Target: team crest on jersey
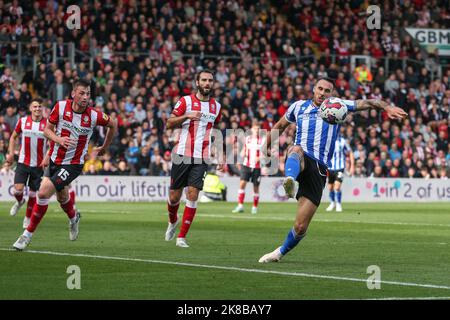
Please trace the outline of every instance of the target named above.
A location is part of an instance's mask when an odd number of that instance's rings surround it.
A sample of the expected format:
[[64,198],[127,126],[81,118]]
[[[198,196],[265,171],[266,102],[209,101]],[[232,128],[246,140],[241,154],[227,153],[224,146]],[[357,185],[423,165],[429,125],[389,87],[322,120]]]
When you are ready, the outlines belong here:
[[45,127],[45,123],[40,123],[40,131],[43,131]]
[[70,111],[66,111],[66,116],[68,117],[72,116],[71,115]]
[[215,115],[216,111],[216,106],[213,102],[213,104],[210,104],[210,111],[209,109],[210,113],[214,113]]
[[83,120],[84,120],[85,124],[86,123],[89,121],[89,117],[87,116],[85,116]]
[[192,105],[192,109],[193,111],[197,111],[201,110],[201,108],[200,104],[196,101],[194,101]]
[[176,109],[181,105],[181,101],[178,101],[174,107],[174,109]]

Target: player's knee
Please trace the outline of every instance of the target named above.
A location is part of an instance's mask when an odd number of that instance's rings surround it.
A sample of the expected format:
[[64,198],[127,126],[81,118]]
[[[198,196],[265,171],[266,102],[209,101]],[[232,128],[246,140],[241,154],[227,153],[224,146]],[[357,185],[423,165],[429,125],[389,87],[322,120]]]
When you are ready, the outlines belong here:
[[181,196],[181,192],[179,193],[171,190],[169,194],[169,200],[170,204],[174,204],[172,205],[179,203]]
[[299,156],[303,156],[304,153],[302,147],[298,145],[295,145],[293,146],[289,149],[288,154],[293,154],[295,153],[299,155]]
[[68,202],[69,198],[68,194],[57,194],[57,200],[60,204],[64,204]]
[[296,221],[294,225],[295,233],[296,231],[297,235],[304,234],[307,230],[308,228],[308,224],[304,222],[300,222]]
[[50,198],[48,194],[44,191],[38,191],[37,196],[38,198],[42,200],[47,199],[49,199]]
[[193,201],[197,201],[198,199],[199,191],[198,189],[189,187],[186,193],[186,196],[187,200]]
[[14,192],[16,194],[22,194],[24,190],[24,186],[23,185],[17,186],[16,184]]

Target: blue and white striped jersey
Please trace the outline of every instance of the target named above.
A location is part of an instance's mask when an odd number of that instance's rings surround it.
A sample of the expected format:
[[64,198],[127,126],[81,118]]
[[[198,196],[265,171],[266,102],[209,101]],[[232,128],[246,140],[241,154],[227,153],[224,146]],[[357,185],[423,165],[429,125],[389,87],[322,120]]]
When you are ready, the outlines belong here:
[[[311,158],[328,167],[331,167],[331,159],[335,148],[335,144],[340,130],[340,124],[333,125],[326,122],[318,115],[319,107],[316,107],[311,100],[300,100],[295,102],[290,106],[285,115],[286,119],[292,123],[296,123],[296,135],[294,144],[301,146],[305,154]],[[349,111],[355,111],[356,107],[355,101],[347,100],[343,100],[347,106]]]
[[346,160],[346,156],[350,151],[351,153],[351,149],[345,138],[340,135],[339,135],[337,141],[336,139],[335,148],[331,161],[331,165],[329,168],[330,170],[335,171],[344,170],[345,168]]

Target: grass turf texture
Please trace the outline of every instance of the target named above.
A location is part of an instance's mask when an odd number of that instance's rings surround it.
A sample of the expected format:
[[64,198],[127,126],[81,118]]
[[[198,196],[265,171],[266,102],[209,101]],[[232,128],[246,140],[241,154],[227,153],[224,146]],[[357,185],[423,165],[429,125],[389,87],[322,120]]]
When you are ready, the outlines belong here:
[[[296,203],[261,204],[257,215],[250,215],[251,204],[247,204],[245,214],[232,214],[235,203],[200,203],[195,220],[187,238],[190,248],[177,248],[174,241],[166,242],[164,236],[167,225],[166,205],[162,203],[82,203],[76,204],[82,213],[79,239],[74,242],[68,241],[68,219],[57,204],[51,204],[30,245],[25,252],[7,251],[22,232],[23,207],[16,217],[8,216],[12,203],[0,203],[0,299],[290,299],[344,299],[450,297],[450,209],[448,203],[344,204],[344,213],[325,213],[326,203],[322,204],[312,221],[306,238],[279,263],[259,264],[258,259],[281,244],[292,225],[296,210]],[[66,271],[71,264],[81,268],[81,290],[67,290],[66,281],[70,275]],[[366,270],[372,264],[381,268],[381,290],[369,290],[365,281],[370,275]],[[443,286],[448,288],[421,287],[421,285]],[[66,255],[47,254],[43,251],[70,254]],[[410,285],[382,283],[391,281]],[[115,260],[114,257],[139,260]],[[316,275],[331,276],[337,278],[321,278]],[[361,279],[355,282],[344,278]],[[180,205],[180,217],[184,206]]]

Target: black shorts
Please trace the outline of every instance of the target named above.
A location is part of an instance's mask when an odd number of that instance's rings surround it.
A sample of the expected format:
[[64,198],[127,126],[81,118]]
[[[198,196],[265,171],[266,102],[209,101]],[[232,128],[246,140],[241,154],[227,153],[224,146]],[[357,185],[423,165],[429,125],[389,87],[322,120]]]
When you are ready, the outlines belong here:
[[299,182],[299,188],[296,196],[297,200],[301,197],[305,197],[311,201],[317,206],[319,206],[321,201],[322,195],[323,190],[326,184],[327,172],[327,167],[321,164],[305,155],[304,158],[305,162],[305,166],[304,170],[300,173],[296,180]]
[[84,165],[56,165],[54,162],[50,160],[50,164],[46,168],[44,172],[44,176],[50,178],[55,187],[57,191],[60,191],[70,184],[74,180],[81,174]]
[[344,174],[344,170],[332,171],[330,170],[328,173],[328,182],[329,184],[333,184],[337,181],[341,183],[343,182]]
[[31,167],[21,163],[18,163],[16,169],[14,179],[14,184],[23,184],[28,186],[31,191],[35,191],[39,190],[43,174],[43,169],[39,167]]
[[261,169],[259,168],[251,168],[243,165],[241,170],[240,179],[248,182],[251,181],[255,186],[259,186],[261,179]]
[[185,161],[181,162],[173,163],[171,171],[170,189],[174,190],[181,189],[187,186],[191,186],[201,190],[203,189],[204,180],[207,172],[208,165],[203,161],[199,159],[193,160],[195,159],[184,158]]

